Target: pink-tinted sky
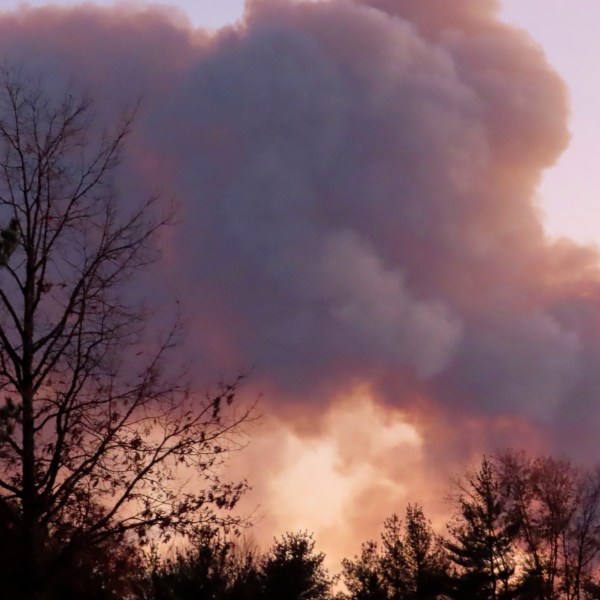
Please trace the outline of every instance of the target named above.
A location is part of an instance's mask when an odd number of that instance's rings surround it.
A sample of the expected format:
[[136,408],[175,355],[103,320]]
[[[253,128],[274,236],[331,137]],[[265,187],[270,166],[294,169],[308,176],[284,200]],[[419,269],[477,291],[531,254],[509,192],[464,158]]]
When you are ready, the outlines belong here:
[[548,59],[567,83],[570,91],[572,107],[571,125],[572,139],[570,146],[553,169],[548,172],[541,187],[541,193],[548,220],[548,229],[555,234],[562,233],[581,240],[600,242],[600,117],[597,110],[600,105],[600,70],[597,65],[600,54],[600,3],[595,0],[502,0],[502,17],[526,29],[543,47]]

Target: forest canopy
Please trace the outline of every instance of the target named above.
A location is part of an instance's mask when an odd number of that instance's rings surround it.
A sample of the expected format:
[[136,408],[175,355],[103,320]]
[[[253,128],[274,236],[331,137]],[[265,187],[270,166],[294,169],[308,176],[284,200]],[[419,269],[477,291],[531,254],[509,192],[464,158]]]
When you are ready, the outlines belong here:
[[274,540],[271,547],[263,551],[246,538],[228,537],[214,530],[206,530],[173,556],[157,560],[148,570],[134,598],[149,600],[191,600],[195,598],[210,598],[216,600],[303,600],[564,600],[591,600],[600,598],[600,476],[598,470],[582,471],[567,461],[546,456],[535,457],[509,450],[482,459],[480,463],[455,481],[448,490],[447,505],[449,517],[443,531],[435,531],[420,504],[408,504],[401,514],[393,514],[384,520],[379,538],[365,541],[356,555],[343,559],[340,571],[332,574],[324,553],[320,552],[312,535],[305,531],[289,532]]

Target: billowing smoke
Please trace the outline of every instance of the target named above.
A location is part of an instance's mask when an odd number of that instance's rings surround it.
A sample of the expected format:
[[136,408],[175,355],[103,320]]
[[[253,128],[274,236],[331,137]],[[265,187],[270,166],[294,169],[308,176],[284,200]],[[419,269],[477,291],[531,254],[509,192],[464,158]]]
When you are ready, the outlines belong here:
[[[543,169],[553,164],[568,142],[566,90],[537,45],[524,34],[498,21],[493,0],[325,0],[321,1],[253,0],[240,24],[212,34],[191,28],[181,15],[126,9],[25,10],[0,17],[0,49],[9,64],[20,63],[91,89],[99,107],[111,111],[125,100],[143,99],[121,179],[124,199],[159,190],[180,204],[179,221],[163,242],[165,254],[157,297],[169,287],[182,303],[189,325],[188,352],[208,380],[252,369],[249,387],[264,394],[265,423],[243,463],[273,527],[336,528],[338,540],[370,527],[402,501],[434,499],[445,476],[478,452],[508,445],[536,445],[591,460],[600,414],[595,408],[600,387],[600,295],[597,251],[546,236],[535,192]],[[320,473],[303,498],[301,480]],[[292,511],[293,501],[309,507],[303,514]],[[327,518],[326,498],[335,509]]]

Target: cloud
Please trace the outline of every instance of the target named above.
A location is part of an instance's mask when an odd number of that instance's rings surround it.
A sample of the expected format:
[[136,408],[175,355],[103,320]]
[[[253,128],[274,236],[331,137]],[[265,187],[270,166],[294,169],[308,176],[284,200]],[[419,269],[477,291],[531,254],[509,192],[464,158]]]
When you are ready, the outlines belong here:
[[[600,385],[600,311],[598,255],[594,249],[546,237],[535,191],[543,170],[553,164],[569,142],[567,90],[536,45],[525,34],[497,21],[497,2],[478,0],[323,0],[319,2],[253,0],[240,23],[214,33],[194,29],[182,18],[157,9],[26,9],[0,16],[0,49],[7,62],[45,70],[48,82],[74,79],[93,94],[102,113],[112,114],[127,101],[144,98],[119,181],[125,202],[158,190],[177,199],[181,215],[177,225],[163,240],[165,260],[148,293],[162,300],[179,296],[191,323],[187,349],[208,381],[254,367],[250,386],[265,393],[265,410],[283,422],[290,474],[302,465],[339,458],[338,435],[328,416],[364,385],[380,411],[372,427],[384,428],[400,413],[422,441],[415,470],[440,480],[476,452],[511,443],[543,443],[585,458],[590,450],[581,439],[597,430],[596,395]],[[344,480],[351,490],[369,472],[375,490],[386,468],[367,448],[344,459]],[[302,460],[292,457],[312,436],[323,436]],[[397,472],[400,481],[422,478],[408,471]],[[284,482],[285,464],[274,472]],[[578,442],[569,438],[579,428]]]

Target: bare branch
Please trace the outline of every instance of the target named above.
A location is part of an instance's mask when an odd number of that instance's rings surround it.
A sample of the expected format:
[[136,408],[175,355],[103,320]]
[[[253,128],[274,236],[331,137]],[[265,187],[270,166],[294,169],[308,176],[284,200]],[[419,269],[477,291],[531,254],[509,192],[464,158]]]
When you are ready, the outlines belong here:
[[[0,232],[5,240],[0,267],[0,387],[14,403],[0,413],[0,501],[14,500],[23,537],[23,561],[41,582],[39,551],[56,546],[59,557],[69,554],[76,543],[96,544],[131,531],[144,538],[153,528],[160,537],[199,523],[240,523],[230,512],[248,485],[244,482],[225,482],[222,469],[229,453],[243,446],[246,425],[254,418],[254,406],[235,411],[238,380],[201,400],[181,383],[184,373],[168,373],[169,357],[181,334],[177,325],[151,352],[146,309],[127,299],[127,288],[136,272],[158,257],[152,246],[155,234],[170,221],[170,215],[157,214],[158,202],[154,197],[134,208],[119,203],[113,180],[135,113],[126,113],[112,134],[95,122],[90,98],[74,95],[71,87],[58,100],[20,72],[0,70]],[[182,485],[195,473],[190,486]]]

